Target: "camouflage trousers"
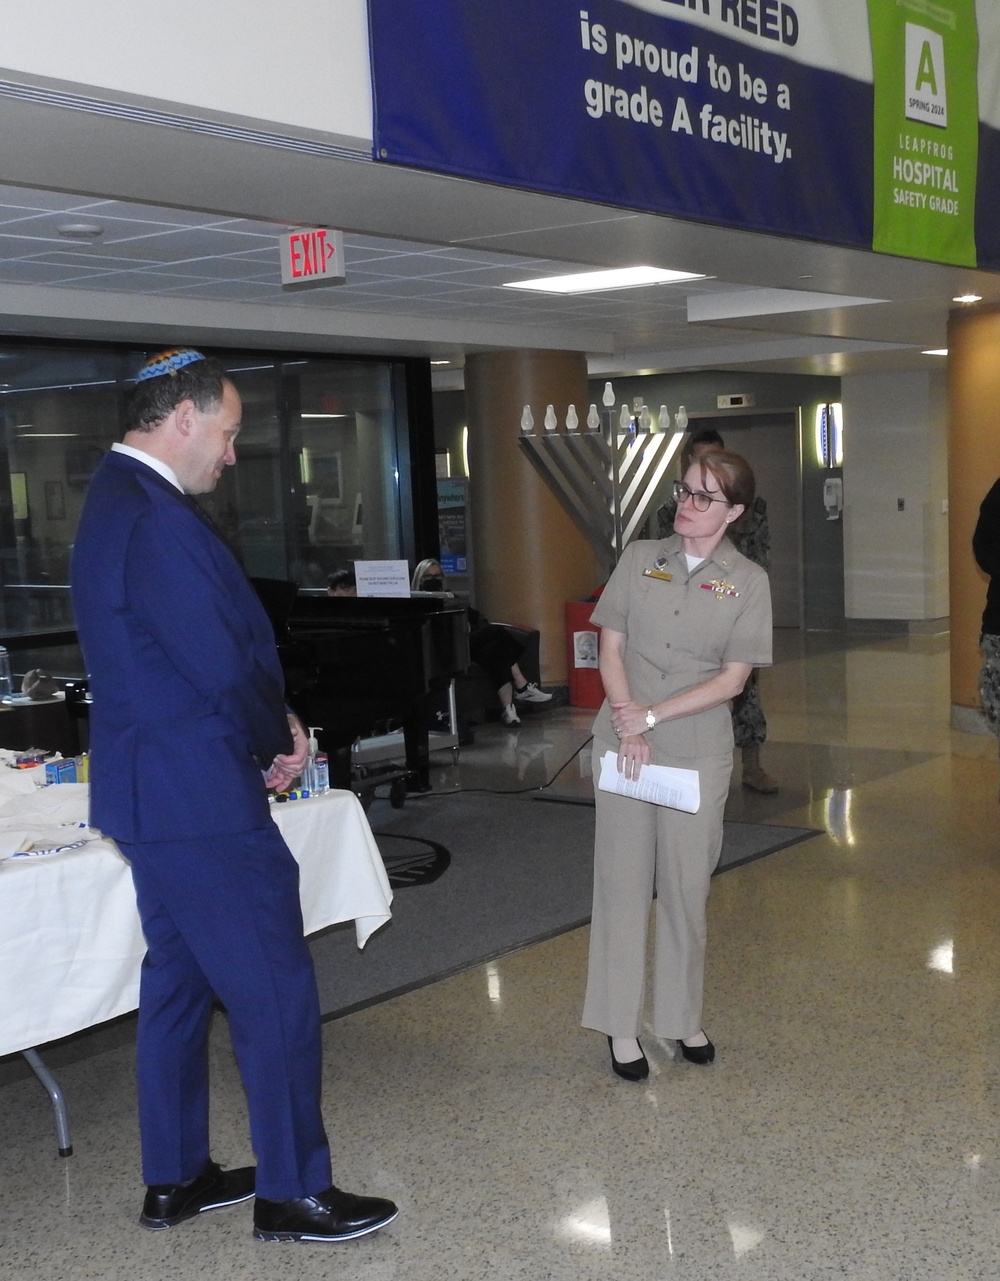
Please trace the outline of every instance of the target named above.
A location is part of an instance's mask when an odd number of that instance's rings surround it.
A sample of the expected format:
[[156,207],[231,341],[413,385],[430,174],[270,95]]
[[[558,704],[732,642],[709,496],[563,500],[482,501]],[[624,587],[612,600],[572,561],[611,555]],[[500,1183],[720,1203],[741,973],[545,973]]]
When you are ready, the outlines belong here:
[[983,661],[980,673],[979,690],[981,709],[990,728],[994,734],[1000,735],[1000,636],[985,633],[981,639],[981,650]]
[[759,746],[765,742],[767,734],[766,719],[760,702],[759,691],[758,670],[754,668],[742,692],[732,700],[731,712],[735,746],[741,748]]

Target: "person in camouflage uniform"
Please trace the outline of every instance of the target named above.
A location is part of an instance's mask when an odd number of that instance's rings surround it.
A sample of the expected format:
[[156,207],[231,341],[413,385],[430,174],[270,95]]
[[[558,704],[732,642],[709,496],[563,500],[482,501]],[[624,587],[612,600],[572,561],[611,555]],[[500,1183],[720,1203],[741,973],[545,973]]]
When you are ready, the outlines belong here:
[[973,552],[978,565],[990,578],[982,621],[980,643],[982,658],[979,687],[981,709],[992,732],[1000,737],[1000,480],[997,480],[983,501],[973,538]]
[[[760,761],[760,750],[767,737],[767,723],[760,700],[758,671],[754,669],[743,690],[731,703],[734,742],[742,754],[742,786],[766,795],[778,792],[778,781],[764,770]],[[730,539],[740,553],[769,573],[770,565],[770,540],[766,501],[758,495],[752,507],[729,533]],[[688,437],[681,454],[681,471],[686,472],[692,461],[705,453],[725,447],[721,434],[707,427],[694,432]],[[657,510],[658,536],[664,538],[674,534],[675,501],[671,498]],[[997,705],[1000,710],[1000,679],[998,679],[998,696]],[[1000,635],[997,639],[1000,650]]]

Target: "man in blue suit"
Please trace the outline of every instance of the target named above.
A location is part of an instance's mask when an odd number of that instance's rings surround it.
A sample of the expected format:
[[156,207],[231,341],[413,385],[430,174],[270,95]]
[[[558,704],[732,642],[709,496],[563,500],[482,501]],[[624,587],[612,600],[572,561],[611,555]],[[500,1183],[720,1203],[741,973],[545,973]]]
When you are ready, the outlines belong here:
[[[147,948],[141,976],[137,1068],[145,1198],[140,1223],[154,1230],[254,1196],[254,1235],[265,1240],[341,1240],[376,1230],[396,1217],[392,1201],[344,1193],[332,1185],[329,1149],[322,1120],[319,1005],[311,956],[303,937],[297,866],[270,817],[266,786],[286,787],[302,769],[308,749],[305,731],[283,703],[283,679],[270,624],[238,562],[193,499],[214,489],[225,467],[233,465],[241,415],[239,395],[220,364],[188,350],[165,353],[142,368],[128,405],[124,441],[107,454],[92,481],[79,525],[72,566],[73,604],[91,685],[91,823],[116,841],[131,865]],[[209,1154],[207,1038],[214,998],[224,1004],[246,1094],[257,1166],[223,1171]]]

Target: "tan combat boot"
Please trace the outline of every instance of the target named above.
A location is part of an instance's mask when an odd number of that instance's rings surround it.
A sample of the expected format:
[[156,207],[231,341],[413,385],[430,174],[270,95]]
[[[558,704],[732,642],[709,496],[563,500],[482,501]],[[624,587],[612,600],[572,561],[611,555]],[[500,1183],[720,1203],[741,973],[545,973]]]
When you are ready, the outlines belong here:
[[741,748],[742,762],[742,785],[746,788],[762,794],[775,794],[779,789],[778,781],[764,770],[760,762],[760,752],[759,745]]

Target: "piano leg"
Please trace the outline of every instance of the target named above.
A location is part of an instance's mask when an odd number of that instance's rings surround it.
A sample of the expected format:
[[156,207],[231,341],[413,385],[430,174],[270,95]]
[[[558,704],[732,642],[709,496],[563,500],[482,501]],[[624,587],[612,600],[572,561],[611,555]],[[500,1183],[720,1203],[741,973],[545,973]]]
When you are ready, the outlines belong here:
[[429,735],[426,702],[420,698],[403,720],[403,730],[406,766],[409,773],[406,786],[409,791],[426,792],[431,790],[429,771],[430,762],[429,753]]
[[351,745],[340,746],[328,751],[330,786],[335,789],[346,790],[351,790],[352,784],[352,778]]

